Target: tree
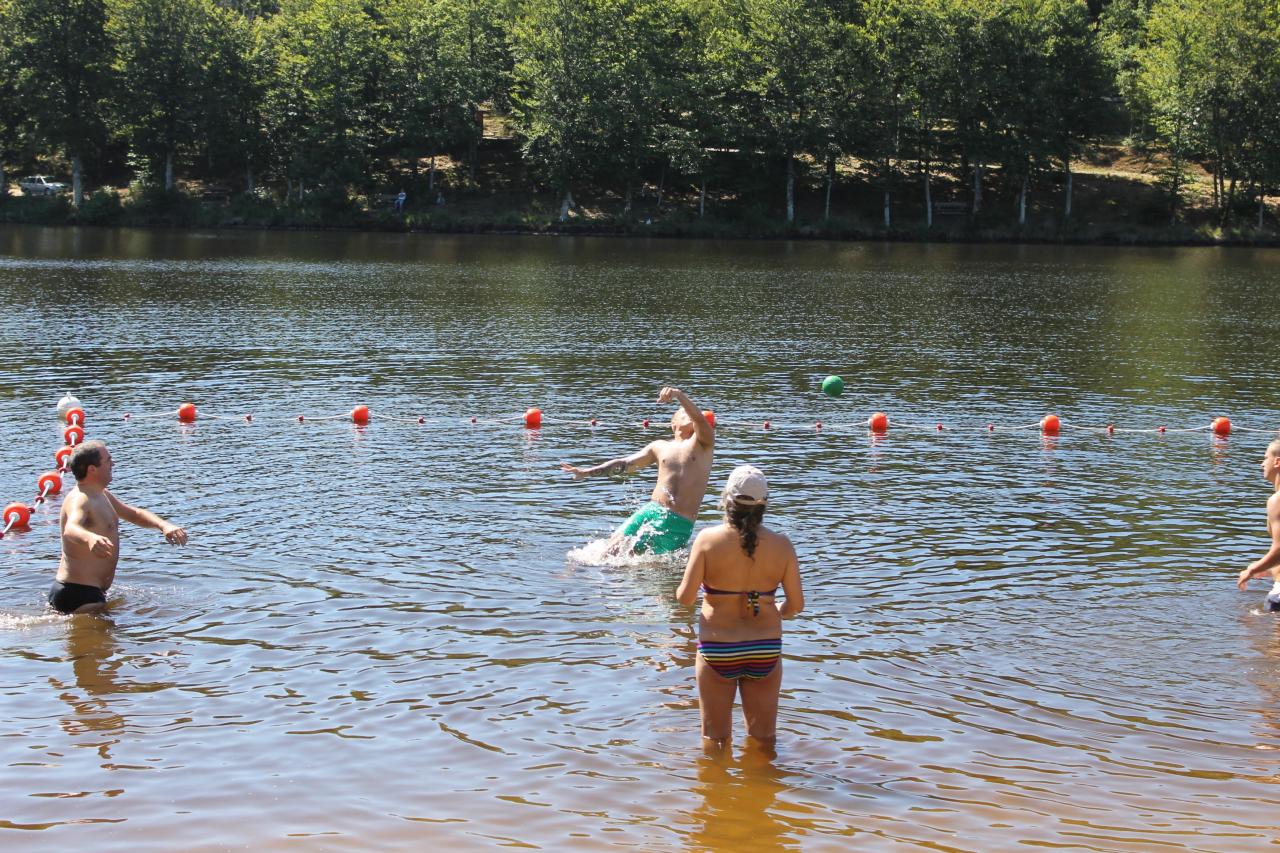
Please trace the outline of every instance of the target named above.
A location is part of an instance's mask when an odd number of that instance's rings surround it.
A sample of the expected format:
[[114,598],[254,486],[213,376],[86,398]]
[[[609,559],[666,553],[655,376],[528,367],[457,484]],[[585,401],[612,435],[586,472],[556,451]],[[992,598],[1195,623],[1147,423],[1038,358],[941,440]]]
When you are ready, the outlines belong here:
[[1202,105],[1198,96],[1199,73],[1196,64],[1203,35],[1192,0],[1166,0],[1153,8],[1147,23],[1145,42],[1137,55],[1138,68],[1136,95],[1157,137],[1167,148],[1169,160],[1161,175],[1170,200],[1170,225],[1176,223],[1186,182],[1186,161],[1193,150],[1198,126],[1202,120]]
[[916,46],[914,39],[915,17],[912,0],[869,0],[864,4],[861,40],[866,46],[861,74],[868,92],[863,149],[875,165],[883,188],[883,223],[885,228],[892,227],[892,215],[895,163],[903,158],[904,126],[917,93],[910,69]]
[[743,125],[752,131],[745,142],[785,162],[785,219],[789,225],[795,219],[795,165],[797,155],[817,149],[823,136],[821,107],[825,102],[824,89],[831,84],[834,26],[824,9],[808,0],[722,0],[718,10],[722,24],[715,32],[712,49],[719,62],[731,69],[732,81],[744,100],[747,121]]
[[37,136],[47,145],[63,149],[73,165],[73,202],[77,207],[83,202],[83,173],[85,160],[102,148],[106,131],[106,109],[112,86],[112,46],[106,30],[105,0],[12,0],[10,33],[20,95]]
[[264,27],[269,82],[264,110],[273,159],[291,184],[296,180],[301,200],[305,181],[326,183],[333,194],[344,196],[348,184],[368,180],[375,152],[382,142],[388,109],[381,74],[385,66],[385,34],[371,7],[359,0],[291,0]]
[[1049,146],[1053,155],[1061,159],[1065,174],[1064,221],[1072,218],[1073,190],[1072,159],[1083,153],[1095,136],[1111,84],[1102,48],[1085,9],[1073,0],[1056,0],[1047,5],[1049,37],[1045,68],[1045,96],[1050,107],[1047,130]]
[[201,103],[205,95],[203,74],[211,29],[207,23],[213,12],[209,0],[110,0],[108,30],[116,45],[115,67],[118,83],[115,110],[133,149],[155,166],[163,166],[163,188],[171,191],[174,183],[174,161],[179,152],[194,143]]
[[[8,182],[5,170],[6,160],[14,154],[23,135],[21,129],[23,118],[20,108],[21,100],[19,94],[19,69],[8,40],[0,40],[0,199],[8,197]],[[9,22],[13,12],[11,0],[0,0],[0,32],[12,32]]]
[[257,171],[266,163],[267,143],[264,128],[263,108],[266,86],[266,67],[262,36],[263,24],[231,9],[214,6],[204,20],[206,30],[203,39],[206,49],[199,77],[200,98],[197,111],[195,137],[211,172],[225,174],[234,169],[244,169],[246,191],[253,192]]
[[524,156],[562,196],[560,218],[563,222],[574,205],[572,186],[598,176],[602,164],[609,160],[608,146],[617,117],[610,91],[616,81],[612,39],[628,0],[527,0],[517,22],[513,46],[516,57],[512,98]]

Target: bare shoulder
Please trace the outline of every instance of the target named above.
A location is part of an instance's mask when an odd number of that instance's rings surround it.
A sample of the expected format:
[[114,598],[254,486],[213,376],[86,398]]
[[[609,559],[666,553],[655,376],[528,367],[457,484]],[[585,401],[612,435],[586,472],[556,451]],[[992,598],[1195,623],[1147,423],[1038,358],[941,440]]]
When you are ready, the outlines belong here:
[[766,543],[768,547],[773,548],[785,553],[794,553],[794,547],[789,537],[784,534],[762,526],[759,530],[759,539],[762,543]]
[[1280,514],[1280,491],[1276,491],[1268,498],[1267,505],[1267,513],[1269,518]]
[[732,530],[727,526],[723,524],[720,524],[702,529],[698,534],[695,541],[700,542],[703,547],[711,547],[730,540],[737,542],[737,537],[736,532]]

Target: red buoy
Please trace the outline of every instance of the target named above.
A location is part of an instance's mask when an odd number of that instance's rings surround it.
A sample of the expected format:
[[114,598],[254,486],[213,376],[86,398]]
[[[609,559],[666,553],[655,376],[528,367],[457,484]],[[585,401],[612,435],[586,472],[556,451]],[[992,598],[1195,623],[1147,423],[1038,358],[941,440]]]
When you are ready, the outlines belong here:
[[815,430],[819,431],[821,430],[823,425],[821,421],[817,421],[815,425]]
[[84,426],[85,422],[85,414],[82,408],[74,407],[67,410],[65,417],[65,422],[69,425]]
[[1047,435],[1059,435],[1061,424],[1059,417],[1053,414],[1047,414],[1041,421],[1042,432]]
[[1231,431],[1231,421],[1226,417],[1218,417],[1213,420],[1211,427],[1213,431],[1216,435],[1224,437],[1229,435]]
[[888,416],[882,412],[876,412],[868,419],[868,426],[874,432],[882,433],[887,431],[889,424]]
[[995,426],[994,428],[994,424],[989,423],[987,426],[989,432],[994,432]]
[[940,432],[944,430],[944,428],[943,424],[939,423],[936,426],[936,430]]
[[646,429],[650,427],[650,422],[647,418],[642,421],[642,427]]
[[478,419],[474,416],[473,415],[470,419],[470,423],[472,424],[476,424]]
[[27,505],[19,502],[13,502],[5,507],[3,513],[3,520],[4,526],[10,529],[17,528],[23,528],[27,526],[30,520],[31,510]]
[[1114,434],[1115,429],[1114,424],[1108,424],[1106,429],[1107,429],[1108,434]]
[[253,415],[251,414],[246,414],[245,417],[245,421],[249,423],[253,422]]
[[365,405],[358,405],[350,412],[350,417],[355,424],[362,425],[368,425],[370,418],[369,408]]
[[598,420],[594,417],[590,419],[590,424],[593,428],[594,427],[598,425]]
[[419,416],[417,420],[417,423],[421,425],[425,423],[425,417],[423,416]]
[[1162,425],[1158,427],[1157,431],[1162,434],[1166,432],[1166,426]]
[[66,465],[69,457],[73,451],[73,448],[69,446],[65,446],[54,453],[55,462],[60,468],[64,468]]
[[195,421],[197,416],[197,410],[195,405],[191,403],[183,403],[178,410],[178,418],[181,422],[190,423]]
[[66,445],[73,447],[84,441],[85,435],[84,430],[78,426],[69,426],[64,431],[63,435]]
[[702,413],[708,422],[710,426],[714,429],[716,425],[716,416],[714,412],[710,410],[703,410]]
[[48,472],[41,475],[37,481],[37,494],[41,496],[47,495],[55,495],[60,493],[62,485],[61,475],[56,472]]
[[297,418],[298,422],[300,423],[304,422],[306,416],[302,415],[298,415]]
[[526,427],[530,429],[536,429],[540,428],[542,420],[542,413],[540,409],[535,407],[531,407],[524,413],[524,422]]
[[763,423],[763,429],[765,430],[769,430],[771,425],[769,420],[765,420]]

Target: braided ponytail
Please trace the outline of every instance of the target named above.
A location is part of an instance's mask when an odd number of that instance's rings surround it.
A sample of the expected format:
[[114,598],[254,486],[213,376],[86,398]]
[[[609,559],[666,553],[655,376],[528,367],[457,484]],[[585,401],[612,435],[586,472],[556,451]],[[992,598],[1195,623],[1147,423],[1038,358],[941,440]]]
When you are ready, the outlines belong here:
[[758,539],[758,529],[762,524],[765,508],[763,503],[746,504],[730,501],[726,506],[726,517],[731,526],[738,531],[742,548],[749,557],[753,557]]

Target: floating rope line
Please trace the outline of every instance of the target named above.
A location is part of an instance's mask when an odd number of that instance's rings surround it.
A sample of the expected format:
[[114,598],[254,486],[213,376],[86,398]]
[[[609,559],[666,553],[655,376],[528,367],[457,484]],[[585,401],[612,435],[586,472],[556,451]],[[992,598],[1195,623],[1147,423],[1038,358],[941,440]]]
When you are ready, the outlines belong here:
[[[59,406],[67,425],[63,434],[66,445],[55,452],[54,457],[58,469],[40,475],[36,481],[37,494],[31,505],[20,502],[12,502],[5,506],[0,516],[3,526],[0,530],[0,539],[13,531],[28,529],[32,514],[51,497],[60,493],[62,488],[62,476],[66,470],[67,461],[75,446],[84,440],[85,413],[78,405],[78,400],[76,406]],[[75,400],[68,395],[63,401]]]
[[[737,428],[788,431],[801,429],[818,433],[862,428],[874,434],[886,434],[890,431],[1015,433],[1035,430],[1047,436],[1058,436],[1063,428],[1081,432],[1114,434],[1118,433],[1151,434],[1210,432],[1224,438],[1234,431],[1257,433],[1280,433],[1277,429],[1234,426],[1227,417],[1216,417],[1210,424],[1188,427],[1118,427],[1114,424],[1098,425],[1078,424],[1065,421],[1051,413],[1036,421],[1013,425],[996,423],[948,425],[941,422],[925,423],[892,420],[883,412],[875,412],[864,421],[827,422],[817,421],[810,426],[772,420],[752,421],[722,419],[717,423],[715,413],[708,410],[703,413],[714,428],[725,430]],[[639,421],[613,421],[592,417],[549,417],[536,407],[530,407],[522,414],[494,417],[470,416],[467,420],[474,425],[500,425],[520,422],[530,430],[541,429],[544,424],[586,429],[663,428],[647,417]],[[460,418],[372,413],[367,405],[359,405],[346,413],[318,416],[301,414],[291,417],[273,417],[264,420],[292,420],[299,423],[312,422],[347,421],[365,427],[374,419],[397,423],[455,425]],[[177,416],[183,423],[193,423],[200,417],[216,420],[254,422],[255,415],[236,416],[198,413],[194,403],[184,403],[177,410],[139,415],[124,414],[126,420]],[[83,412],[79,411],[79,420],[67,429],[69,445],[74,445],[72,430],[80,429],[79,441],[83,439]]]

